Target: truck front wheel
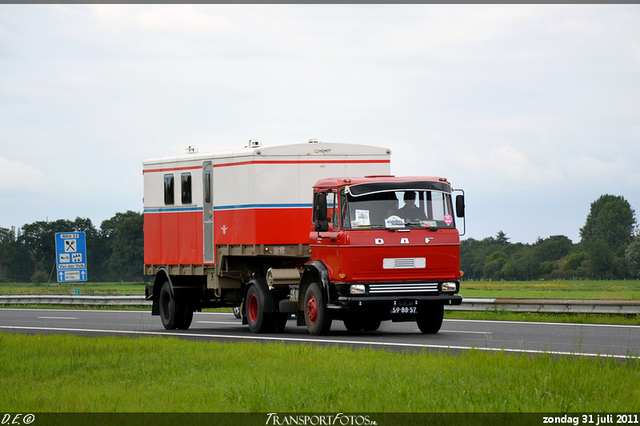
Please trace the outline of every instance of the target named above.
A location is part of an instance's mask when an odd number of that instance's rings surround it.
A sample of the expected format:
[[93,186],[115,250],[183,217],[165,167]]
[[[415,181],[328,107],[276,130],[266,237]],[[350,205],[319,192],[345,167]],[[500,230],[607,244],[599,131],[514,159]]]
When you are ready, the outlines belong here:
[[312,283],[307,290],[305,297],[305,319],[308,331],[312,335],[325,335],[330,331],[332,319],[326,305],[320,284]]
[[381,324],[381,320],[376,318],[363,318],[356,316],[349,316],[343,320],[345,327],[348,331],[352,332],[369,331],[374,331],[378,330]]
[[416,321],[421,332],[425,334],[436,334],[440,329],[443,321],[444,311],[444,305],[440,304],[435,304],[419,308],[419,310]]

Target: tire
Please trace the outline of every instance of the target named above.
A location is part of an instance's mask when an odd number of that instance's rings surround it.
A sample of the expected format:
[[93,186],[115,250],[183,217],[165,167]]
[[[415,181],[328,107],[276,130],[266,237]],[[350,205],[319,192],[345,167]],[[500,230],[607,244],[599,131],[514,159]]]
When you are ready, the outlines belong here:
[[343,322],[346,329],[350,332],[359,332],[363,330],[363,326],[362,321],[355,317],[346,317],[348,318],[344,318]]
[[348,331],[352,332],[369,331],[377,331],[381,324],[381,320],[376,318],[366,318],[348,317],[343,320],[344,324]]
[[326,306],[326,302],[320,285],[316,283],[312,283],[307,290],[305,297],[305,320],[308,331],[312,335],[326,335],[329,331],[331,327],[332,318]]
[[289,318],[289,314],[285,313],[278,313],[274,315],[276,315],[276,319],[275,332],[279,332],[277,333],[283,332],[286,326],[287,322]]
[[193,318],[194,311],[191,304],[187,301],[181,301],[178,297],[177,302],[181,308],[179,309],[183,312],[179,322],[176,324],[176,328],[185,330],[189,328],[192,322]]
[[234,307],[233,309],[233,313],[236,319],[242,319],[241,311],[239,310],[242,308],[238,307]]
[[271,294],[261,286],[257,284],[249,286],[246,297],[246,316],[250,330],[255,333],[266,333],[276,331],[277,327],[276,318],[275,314],[265,312],[267,304],[267,298],[271,298]]
[[161,287],[159,298],[159,305],[161,321],[165,329],[170,330],[176,329],[184,313],[180,311],[174,295],[174,293],[170,283],[167,280]]
[[425,334],[436,334],[440,329],[443,321],[444,309],[444,305],[440,304],[430,305],[423,307],[419,307],[419,310],[416,321],[421,332]]
[[381,324],[381,320],[379,319],[373,318],[369,318],[363,321],[363,331],[374,331],[378,330]]

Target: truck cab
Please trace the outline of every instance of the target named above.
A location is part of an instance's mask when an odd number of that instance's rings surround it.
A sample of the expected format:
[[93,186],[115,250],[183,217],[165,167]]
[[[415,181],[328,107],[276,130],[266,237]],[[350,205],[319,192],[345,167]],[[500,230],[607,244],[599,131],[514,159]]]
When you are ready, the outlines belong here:
[[[444,305],[459,305],[462,299],[458,294],[460,278],[459,262],[459,236],[454,217],[464,217],[464,200],[462,195],[457,196],[455,210],[450,183],[445,178],[427,177],[411,177],[376,176],[363,178],[335,178],[319,180],[314,187],[313,228],[310,234],[311,261],[307,268],[324,269],[326,303],[307,299],[301,306],[305,311],[307,322],[323,315],[314,311],[326,306],[326,318],[343,320],[347,330],[376,330],[383,320],[405,321],[416,320],[421,331],[428,333],[437,332],[441,326]],[[321,334],[326,324],[318,326]],[[306,294],[305,289],[301,287],[300,294]]]

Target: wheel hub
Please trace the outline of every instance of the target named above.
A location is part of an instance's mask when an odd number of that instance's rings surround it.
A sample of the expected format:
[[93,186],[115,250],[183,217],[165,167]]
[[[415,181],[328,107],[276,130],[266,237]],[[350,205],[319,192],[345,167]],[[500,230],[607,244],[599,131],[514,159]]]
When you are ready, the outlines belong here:
[[316,323],[318,316],[318,309],[316,297],[312,295],[308,298],[307,303],[307,318],[311,325],[313,325]]
[[257,298],[254,293],[250,297],[248,305],[248,310],[249,318],[252,323],[256,323],[258,316],[258,302]]

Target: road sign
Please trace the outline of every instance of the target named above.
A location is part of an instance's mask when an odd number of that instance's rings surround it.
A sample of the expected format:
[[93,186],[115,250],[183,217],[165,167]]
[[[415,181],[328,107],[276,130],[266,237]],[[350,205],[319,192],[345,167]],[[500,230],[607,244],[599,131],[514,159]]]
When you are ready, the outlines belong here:
[[87,272],[86,247],[86,239],[85,232],[71,232],[67,233],[56,233],[56,251],[57,279],[58,283],[67,282],[87,281],[88,277]]

